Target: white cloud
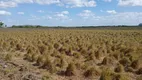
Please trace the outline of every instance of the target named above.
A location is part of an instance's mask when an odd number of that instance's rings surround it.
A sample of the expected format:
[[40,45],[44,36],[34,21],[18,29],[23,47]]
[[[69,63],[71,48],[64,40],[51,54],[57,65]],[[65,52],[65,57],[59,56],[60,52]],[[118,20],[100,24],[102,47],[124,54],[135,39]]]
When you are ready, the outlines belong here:
[[37,20],[41,19],[41,18],[34,15],[31,15],[31,18],[27,20]]
[[113,15],[109,15],[105,16],[95,15],[92,11],[88,10],[84,10],[84,11],[78,14],[76,14],[83,18],[86,20],[80,20],[82,19],[78,20],[81,21],[77,23],[83,25],[135,25],[140,23],[141,21],[142,23],[142,12],[117,12],[117,14],[115,10],[110,10],[110,11],[108,10],[109,13],[113,13]]
[[72,8],[73,7],[96,7],[96,3],[95,0],[1,0],[0,3],[0,8],[2,8],[15,7],[19,5],[17,4],[30,3],[34,3],[42,5],[46,5],[55,4],[59,6],[63,6]]
[[67,11],[63,11],[60,13],[65,14],[69,14],[69,12]]
[[6,15],[11,15],[11,13],[7,11],[1,10],[0,11],[0,15],[3,15],[1,16]]
[[58,12],[52,13],[48,15],[41,16],[31,15],[31,18],[27,20],[53,20],[66,21],[71,20],[69,16],[69,12],[67,11],[60,11],[62,12]]
[[142,6],[142,0],[119,0],[118,5],[123,6]]
[[49,4],[47,5],[51,4],[55,4],[60,3],[60,0],[32,0],[36,3],[41,4]]
[[111,2],[113,0],[103,0],[106,2]]
[[45,12],[43,10],[39,10],[36,12],[43,13]]
[[61,12],[57,12],[54,16],[55,19],[58,20],[66,20],[70,19],[68,15],[70,13],[67,11],[63,11]]
[[46,19],[51,20],[53,18],[51,16],[47,16]]
[[111,14],[115,14],[118,13],[114,10],[107,10],[107,13]]
[[[34,0],[11,0],[12,1],[16,3],[34,3]],[[10,0],[9,0],[9,1],[10,1]]]
[[96,2],[93,0],[61,0],[61,4],[65,5],[67,7],[96,7]]
[[85,10],[83,11],[77,15],[85,19],[94,17],[95,15],[96,14],[91,11],[89,10]]
[[17,14],[24,15],[26,13],[22,12],[18,12]]
[[100,24],[103,24],[108,25],[106,24],[113,25],[122,25],[120,24],[128,25],[139,24],[142,20],[142,12],[121,12],[113,15],[105,16],[95,16],[95,18],[98,17],[97,19],[99,19],[99,22],[103,22],[98,24],[102,25]]
[[12,1],[0,1],[0,8],[5,8],[12,7],[16,7],[17,5],[18,4]]

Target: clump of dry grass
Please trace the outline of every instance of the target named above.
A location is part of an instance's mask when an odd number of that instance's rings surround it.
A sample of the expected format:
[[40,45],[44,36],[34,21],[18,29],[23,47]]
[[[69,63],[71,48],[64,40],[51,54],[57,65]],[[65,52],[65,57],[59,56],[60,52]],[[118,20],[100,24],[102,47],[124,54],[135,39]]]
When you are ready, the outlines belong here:
[[112,79],[115,80],[130,80],[129,76],[126,74],[115,74],[114,78]]
[[123,65],[119,64],[118,65],[115,69],[114,71],[120,73],[124,71],[124,69]]
[[106,69],[102,71],[101,75],[100,80],[113,80],[114,72],[113,73],[110,69]]
[[9,61],[13,60],[12,59],[12,54],[6,54],[4,58],[4,60]]
[[135,69],[138,69],[140,64],[139,60],[135,60],[131,63],[131,67]]
[[84,76],[87,77],[92,77],[99,76],[100,75],[100,71],[99,71],[94,67],[89,68],[86,72],[85,70]]
[[114,61],[109,57],[105,57],[102,62],[103,65],[108,65],[112,63]]
[[118,62],[124,66],[129,66],[131,62],[129,59],[125,57],[125,58],[122,59]]
[[142,73],[142,68],[139,69],[135,72],[139,75],[141,75]]
[[37,60],[36,63],[38,66],[42,66],[44,63],[46,59],[44,56],[40,55],[39,55]]
[[72,63],[68,64],[68,66],[65,72],[66,77],[67,76],[71,76],[75,75],[75,72],[76,68],[74,64],[75,63]]
[[137,77],[137,79],[135,80],[142,80],[142,74],[141,76]]
[[74,52],[73,55],[75,58],[79,59],[81,56],[82,55],[78,52]]
[[36,54],[33,54],[31,58],[33,62],[34,61],[38,61],[37,60],[39,56],[39,55],[35,53]]
[[24,59],[29,60],[27,61],[32,61],[32,54],[28,54],[28,53],[24,55]]

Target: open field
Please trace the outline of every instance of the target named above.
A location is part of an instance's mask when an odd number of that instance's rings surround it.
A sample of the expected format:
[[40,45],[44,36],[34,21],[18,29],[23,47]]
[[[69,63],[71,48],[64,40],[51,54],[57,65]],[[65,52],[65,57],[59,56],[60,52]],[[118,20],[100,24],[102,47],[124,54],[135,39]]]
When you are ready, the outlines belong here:
[[110,29],[111,28],[105,29],[49,29],[12,29],[8,28],[6,29],[0,29],[0,80],[142,80],[142,28],[131,28]]

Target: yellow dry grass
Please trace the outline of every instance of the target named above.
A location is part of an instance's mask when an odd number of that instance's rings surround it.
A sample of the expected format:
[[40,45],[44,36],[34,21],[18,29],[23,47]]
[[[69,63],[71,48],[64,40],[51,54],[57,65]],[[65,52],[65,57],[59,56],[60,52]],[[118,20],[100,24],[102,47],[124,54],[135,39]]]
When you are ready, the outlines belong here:
[[[50,72],[50,73],[58,75],[57,73],[64,72],[65,77],[67,72],[70,76],[68,77],[79,75],[85,78],[87,77],[83,75],[85,74],[90,77],[91,76],[96,77],[100,76],[105,77],[100,79],[105,80],[109,80],[113,78],[123,80],[123,75],[119,76],[121,73],[126,74],[133,73],[133,75],[140,75],[142,74],[142,72],[138,71],[142,66],[142,30],[98,30],[80,29],[82,30],[76,29],[28,29],[18,29],[14,30],[8,29],[10,30],[0,30],[0,51],[16,52],[17,51],[23,52],[26,54],[22,57],[28,61],[35,62],[38,66],[43,68]],[[107,68],[111,69],[111,73],[107,74],[108,72],[103,73],[106,68]],[[140,72],[140,74],[137,74],[137,72]],[[109,79],[103,79],[106,78],[106,77]]]

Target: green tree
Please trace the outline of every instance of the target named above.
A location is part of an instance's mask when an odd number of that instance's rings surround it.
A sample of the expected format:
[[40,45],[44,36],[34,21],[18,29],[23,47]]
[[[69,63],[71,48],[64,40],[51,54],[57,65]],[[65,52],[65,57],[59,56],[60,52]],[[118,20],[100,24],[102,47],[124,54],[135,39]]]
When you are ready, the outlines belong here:
[[142,26],[142,23],[140,23],[139,26]]
[[0,28],[5,24],[2,22],[0,22]]

